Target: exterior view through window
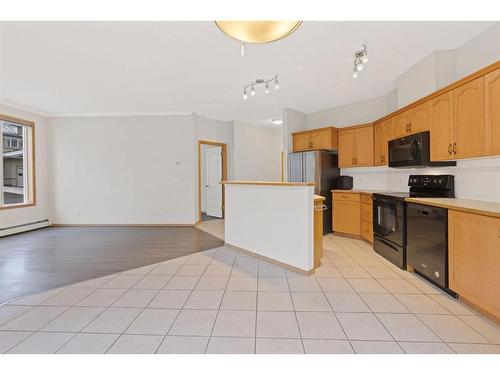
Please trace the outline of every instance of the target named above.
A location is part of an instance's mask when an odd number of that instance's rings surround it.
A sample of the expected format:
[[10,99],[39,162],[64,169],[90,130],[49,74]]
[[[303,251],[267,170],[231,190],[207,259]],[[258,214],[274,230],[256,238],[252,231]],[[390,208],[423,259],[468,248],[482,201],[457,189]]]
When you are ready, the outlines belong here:
[[34,192],[32,184],[33,179],[31,162],[33,153],[33,147],[32,138],[34,129],[33,124],[22,121],[17,122],[16,120],[0,116],[0,125],[1,153],[2,157],[0,170],[1,172],[3,183],[0,188],[0,201],[1,207],[6,207],[34,203]]

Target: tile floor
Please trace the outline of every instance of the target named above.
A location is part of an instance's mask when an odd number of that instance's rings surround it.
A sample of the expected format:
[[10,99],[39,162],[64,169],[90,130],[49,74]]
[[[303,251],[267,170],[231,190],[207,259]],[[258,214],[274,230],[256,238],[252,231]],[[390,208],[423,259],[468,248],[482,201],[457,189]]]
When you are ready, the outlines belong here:
[[[221,247],[147,266],[79,283],[18,299],[0,307],[0,352],[5,353],[500,353],[500,326],[458,301],[448,296],[413,274],[400,270],[375,253],[371,246],[362,241],[330,235],[324,237],[325,253],[321,266],[313,276],[304,276],[226,247]],[[211,228],[221,235],[220,224],[210,220]]]

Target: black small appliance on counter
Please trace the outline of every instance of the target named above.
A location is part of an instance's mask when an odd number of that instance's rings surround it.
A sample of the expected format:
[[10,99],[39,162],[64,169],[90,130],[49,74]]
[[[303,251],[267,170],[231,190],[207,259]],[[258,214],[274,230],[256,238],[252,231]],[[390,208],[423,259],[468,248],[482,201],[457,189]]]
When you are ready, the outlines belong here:
[[351,176],[339,176],[337,179],[337,186],[336,188],[340,190],[349,190],[353,188],[353,177]]
[[[412,252],[408,255],[411,264],[417,272],[420,272],[420,266],[414,264],[414,255],[417,251],[420,257],[424,252],[421,245],[414,245],[414,236],[426,239],[426,234],[421,232],[415,232],[416,225],[412,215],[411,222],[407,224],[407,205],[404,199],[410,197],[437,197],[454,198],[454,175],[410,175],[408,184],[410,187],[409,192],[397,192],[377,193],[373,194],[373,217],[374,247],[375,251],[402,269],[407,269],[407,243]],[[419,218],[416,223],[421,222],[423,218]],[[444,252],[442,245],[439,251]],[[438,260],[441,265],[442,260]],[[407,242],[409,238],[411,243]]]

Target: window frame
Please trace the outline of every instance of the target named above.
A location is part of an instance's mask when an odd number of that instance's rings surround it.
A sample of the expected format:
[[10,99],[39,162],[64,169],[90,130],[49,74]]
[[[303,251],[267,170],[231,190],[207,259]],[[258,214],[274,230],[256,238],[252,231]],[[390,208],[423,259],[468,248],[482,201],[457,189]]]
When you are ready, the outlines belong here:
[[[23,151],[28,157],[26,158],[27,166],[26,171],[23,172],[25,181],[25,184],[27,181],[27,188],[26,190],[28,197],[27,201],[22,203],[6,204],[0,203],[0,211],[4,210],[36,206],[36,178],[35,139],[36,141],[35,132],[35,122],[19,118],[6,115],[0,113],[0,120],[13,122],[15,123],[29,128],[30,132],[22,131],[27,134],[26,138],[23,143],[23,147],[28,147]],[[2,172],[1,181],[3,187],[3,137],[0,146],[0,150],[2,157],[0,161],[2,164],[1,168]],[[3,188],[1,193],[3,194]]]

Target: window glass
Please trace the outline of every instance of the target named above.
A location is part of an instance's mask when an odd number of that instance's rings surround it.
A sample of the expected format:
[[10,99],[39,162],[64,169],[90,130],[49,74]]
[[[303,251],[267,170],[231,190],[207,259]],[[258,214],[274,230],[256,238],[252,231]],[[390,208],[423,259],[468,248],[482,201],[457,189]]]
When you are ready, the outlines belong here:
[[1,205],[11,205],[29,203],[29,194],[27,173],[28,171],[28,152],[25,148],[27,137],[31,130],[30,126],[25,125],[10,121],[0,119],[2,143],[2,177],[3,183],[1,187]]

